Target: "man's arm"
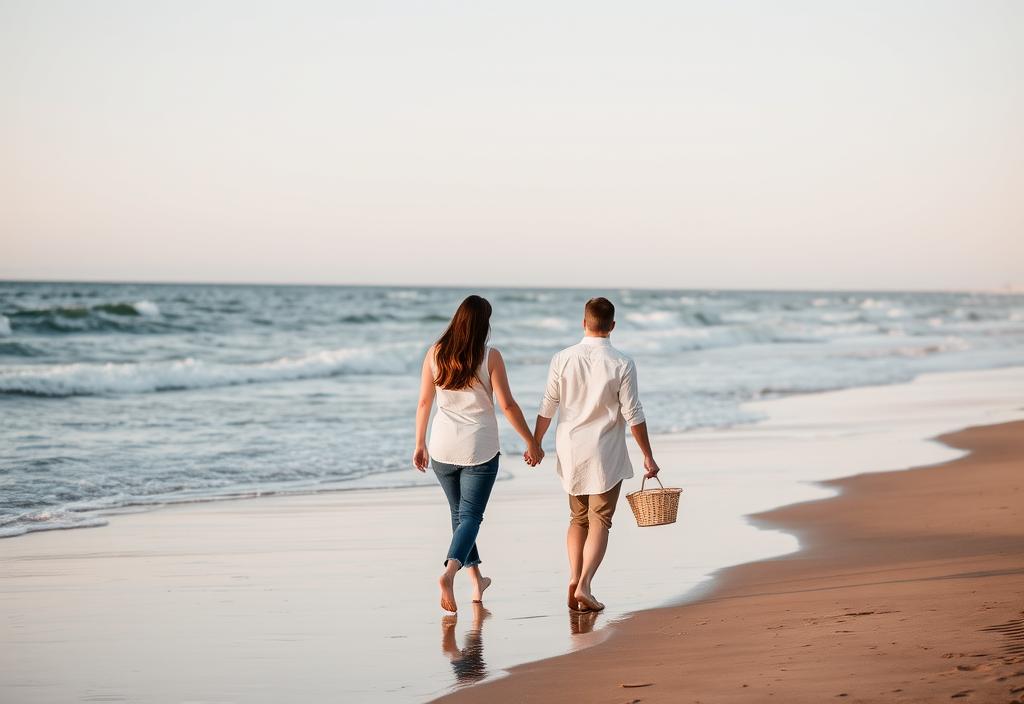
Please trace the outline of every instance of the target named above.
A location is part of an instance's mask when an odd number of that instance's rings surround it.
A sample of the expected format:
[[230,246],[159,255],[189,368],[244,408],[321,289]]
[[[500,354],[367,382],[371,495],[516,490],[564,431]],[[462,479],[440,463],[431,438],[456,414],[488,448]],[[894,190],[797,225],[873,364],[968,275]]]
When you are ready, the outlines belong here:
[[639,446],[644,457],[645,478],[652,478],[657,475],[660,469],[654,459],[647,428],[646,420],[639,397],[635,364],[630,360],[622,379],[620,388],[619,397],[621,411],[630,428],[631,433]]
[[552,358],[549,368],[549,372],[545,389],[536,421],[534,432],[534,439],[539,446],[551,423],[553,417],[557,411],[560,400],[560,372],[559,355],[557,354]]
[[534,433],[534,440],[540,445],[550,425],[552,419],[550,417],[546,417],[542,415],[537,415]]
[[643,453],[644,458],[645,478],[652,478],[657,475],[660,469],[653,457],[653,451],[651,447],[646,422],[643,422],[630,427],[631,433]]

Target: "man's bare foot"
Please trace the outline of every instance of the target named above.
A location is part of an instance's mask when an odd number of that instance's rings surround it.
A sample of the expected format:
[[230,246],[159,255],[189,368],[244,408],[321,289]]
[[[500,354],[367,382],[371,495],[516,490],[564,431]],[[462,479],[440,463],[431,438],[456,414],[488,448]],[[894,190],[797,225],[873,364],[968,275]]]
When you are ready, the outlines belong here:
[[480,577],[480,579],[474,583],[473,602],[476,603],[482,603],[484,591],[491,585],[492,581],[490,577]]
[[568,587],[567,603],[568,607],[571,611],[579,612],[588,610],[581,606],[575,595],[578,585],[577,583],[570,583]]
[[440,597],[440,606],[445,610],[453,613],[457,612],[457,607],[454,592],[454,576],[450,575],[446,572],[439,577]]
[[578,586],[574,592],[574,596],[581,608],[593,611],[600,611],[604,609],[605,605],[597,600],[592,594],[583,590]]

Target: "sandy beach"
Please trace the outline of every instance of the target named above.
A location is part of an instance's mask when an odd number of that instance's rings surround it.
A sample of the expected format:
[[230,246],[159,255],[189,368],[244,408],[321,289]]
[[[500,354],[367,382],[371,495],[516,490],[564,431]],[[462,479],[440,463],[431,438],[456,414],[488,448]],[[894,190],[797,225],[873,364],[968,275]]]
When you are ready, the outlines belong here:
[[[1024,704],[1024,82],[1024,2],[663,2],[659,3],[161,2],[0,2],[0,704],[128,703],[133,704],[679,704],[881,702]],[[678,500],[678,519],[650,527],[632,494],[661,487]]]
[[[507,459],[479,539],[486,572],[496,580],[481,611],[471,609],[466,583],[456,585],[462,607],[458,620],[443,617],[433,583],[450,528],[438,487],[337,492],[174,505],[151,511],[108,515],[106,527],[34,533],[0,543],[0,701],[273,702],[283,701],[423,702],[454,692],[457,701],[562,701],[570,685],[579,701],[760,701],[771,695],[786,701],[816,701],[846,693],[850,700],[934,701],[970,689],[1007,698],[1016,686],[1013,644],[997,628],[1021,618],[1022,552],[1018,423],[956,435],[945,444],[928,440],[949,429],[1021,419],[1024,376],[1013,369],[923,376],[911,384],[862,388],[750,404],[766,421],[747,426],[655,438],[667,481],[686,487],[678,525],[639,530],[622,503],[604,569],[596,585],[609,610],[597,616],[570,616],[563,605],[565,500],[549,460],[536,471]],[[947,465],[824,483],[819,480],[954,461]],[[796,501],[809,502],[765,514],[766,510]]]
[[620,624],[608,641],[585,651],[513,669],[511,677],[441,699],[445,702],[560,702],[571,692],[572,700],[591,702],[817,702],[839,700],[853,702],[1024,701],[1024,422],[974,428],[942,437],[940,441],[971,452],[967,457],[943,465],[906,471],[858,476],[829,483],[843,493],[839,497],[792,506],[755,516],[760,524],[797,533],[804,547],[799,553],[724,570],[710,594],[692,604],[644,612]]

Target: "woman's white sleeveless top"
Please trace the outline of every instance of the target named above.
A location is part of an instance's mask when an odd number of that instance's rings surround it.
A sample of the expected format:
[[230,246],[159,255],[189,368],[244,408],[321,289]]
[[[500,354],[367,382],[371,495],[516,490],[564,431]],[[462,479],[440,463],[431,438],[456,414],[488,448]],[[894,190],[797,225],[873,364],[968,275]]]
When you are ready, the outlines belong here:
[[[493,400],[493,393],[488,370],[490,347],[485,347],[483,361],[476,375],[476,380],[468,389],[450,390],[435,386],[437,409],[432,422],[428,450],[431,457],[443,463],[467,466],[482,464],[492,459],[499,451],[498,429]],[[431,353],[431,369],[436,377],[436,363]]]

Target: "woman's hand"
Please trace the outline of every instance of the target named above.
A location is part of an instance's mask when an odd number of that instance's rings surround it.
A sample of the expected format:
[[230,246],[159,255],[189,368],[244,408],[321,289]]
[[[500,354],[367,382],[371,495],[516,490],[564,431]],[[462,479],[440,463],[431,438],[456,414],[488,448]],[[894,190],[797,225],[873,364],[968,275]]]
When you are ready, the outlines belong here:
[[519,435],[527,444],[528,448],[523,456],[525,462],[531,466],[535,466],[541,462],[544,456],[543,451],[531,432],[520,407],[516,402],[510,390],[504,361],[500,351],[492,347],[488,360],[494,394],[505,416]]
[[413,462],[414,467],[421,472],[425,472],[430,462],[430,458],[426,447],[422,445],[418,445],[414,451]]
[[536,466],[541,463],[545,455],[545,454],[539,443],[531,442],[524,454],[524,461],[531,466]]

